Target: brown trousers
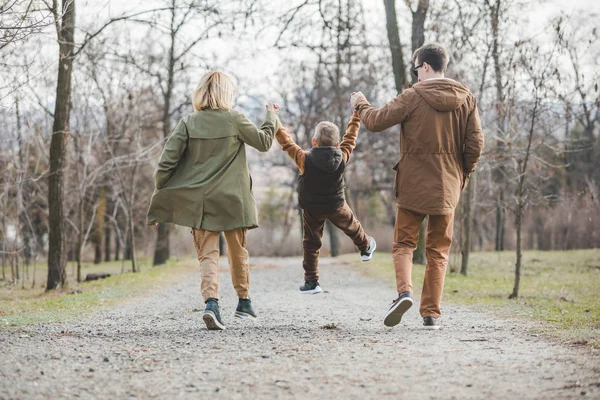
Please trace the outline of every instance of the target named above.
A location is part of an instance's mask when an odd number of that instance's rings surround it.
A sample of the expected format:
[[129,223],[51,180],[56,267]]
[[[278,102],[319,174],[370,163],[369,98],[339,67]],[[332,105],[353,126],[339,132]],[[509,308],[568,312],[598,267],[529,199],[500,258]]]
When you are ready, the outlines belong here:
[[[192,232],[196,249],[200,263],[201,275],[201,293],[205,301],[209,298],[219,299],[220,294],[219,285],[219,239],[220,233],[210,231],[193,229]],[[227,245],[227,252],[233,284],[239,298],[248,298],[249,284],[249,255],[246,249],[247,241],[247,228],[238,228],[224,233]]]
[[355,217],[347,202],[335,211],[330,213],[311,213],[303,210],[303,227],[304,233],[303,244],[304,256],[303,265],[305,272],[305,280],[318,280],[318,260],[321,247],[325,221],[328,220],[335,226],[341,230],[350,237],[359,250],[367,250],[369,246],[369,240],[360,223]]
[[[448,215],[429,215],[426,242],[426,257],[427,261],[420,305],[420,312],[423,317],[431,316],[437,318],[441,313],[441,302],[446,270],[452,238],[453,226],[453,214]],[[412,292],[412,262],[413,252],[417,246],[419,231],[422,222],[427,215],[400,208],[398,207],[395,226],[393,250],[393,255],[398,293],[408,291]]]

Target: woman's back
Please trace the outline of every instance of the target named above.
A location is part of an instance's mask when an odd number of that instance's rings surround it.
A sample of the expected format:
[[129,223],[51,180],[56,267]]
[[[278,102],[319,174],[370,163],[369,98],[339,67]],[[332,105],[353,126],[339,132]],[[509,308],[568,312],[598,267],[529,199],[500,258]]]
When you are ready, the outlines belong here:
[[183,118],[178,124],[165,146],[155,174],[156,191],[153,196],[148,214],[148,223],[169,222],[198,229],[214,231],[226,231],[240,227],[253,228],[258,226],[256,206],[251,190],[251,179],[247,164],[244,144],[248,144],[260,151],[266,151],[270,148],[277,126],[277,116],[275,112],[269,111],[260,130],[241,113],[234,110],[207,109],[195,112]]

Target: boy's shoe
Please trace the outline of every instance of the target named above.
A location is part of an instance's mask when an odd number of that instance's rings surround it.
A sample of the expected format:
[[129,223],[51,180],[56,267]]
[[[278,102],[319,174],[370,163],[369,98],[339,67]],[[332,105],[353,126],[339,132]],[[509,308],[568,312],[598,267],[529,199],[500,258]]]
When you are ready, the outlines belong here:
[[384,319],[384,326],[392,327],[400,323],[402,316],[410,309],[413,304],[412,296],[410,292],[401,292],[398,297],[392,304],[389,310]]
[[235,317],[245,319],[253,319],[257,318],[257,316],[252,307],[250,299],[241,299],[240,297],[235,313]]
[[441,325],[440,324],[439,318],[430,317],[430,316],[428,317],[423,317],[423,323],[424,329],[431,330],[435,330],[440,329]]
[[222,323],[219,311],[218,299],[210,298],[206,300],[206,307],[203,313],[202,317],[206,325],[208,330],[223,330],[226,328]]
[[304,294],[315,294],[323,292],[319,284],[318,280],[312,280],[310,281],[306,281],[303,285],[299,287],[299,290]]
[[370,245],[368,249],[364,251],[360,251],[361,259],[364,262],[368,261],[371,259],[376,248],[376,243],[374,238],[373,237],[369,237],[369,245]]

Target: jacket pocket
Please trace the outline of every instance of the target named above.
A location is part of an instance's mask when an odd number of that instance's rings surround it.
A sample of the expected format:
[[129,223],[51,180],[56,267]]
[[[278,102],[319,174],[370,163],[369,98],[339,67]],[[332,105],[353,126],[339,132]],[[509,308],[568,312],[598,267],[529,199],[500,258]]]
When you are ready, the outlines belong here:
[[399,168],[399,162],[395,164],[395,165],[392,169],[395,171],[393,189],[394,196],[397,200],[398,196],[398,188]]

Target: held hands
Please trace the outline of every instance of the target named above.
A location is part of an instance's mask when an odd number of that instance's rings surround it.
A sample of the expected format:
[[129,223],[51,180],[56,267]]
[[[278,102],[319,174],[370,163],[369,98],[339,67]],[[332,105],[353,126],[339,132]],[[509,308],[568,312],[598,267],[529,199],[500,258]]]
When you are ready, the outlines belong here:
[[350,96],[350,101],[352,108],[352,109],[356,109],[357,104],[359,100],[364,99],[366,100],[365,96],[360,91],[358,92],[352,92]]
[[280,107],[278,104],[274,103],[270,103],[266,105],[265,105],[267,112],[269,111],[273,111],[277,114],[279,113]]

